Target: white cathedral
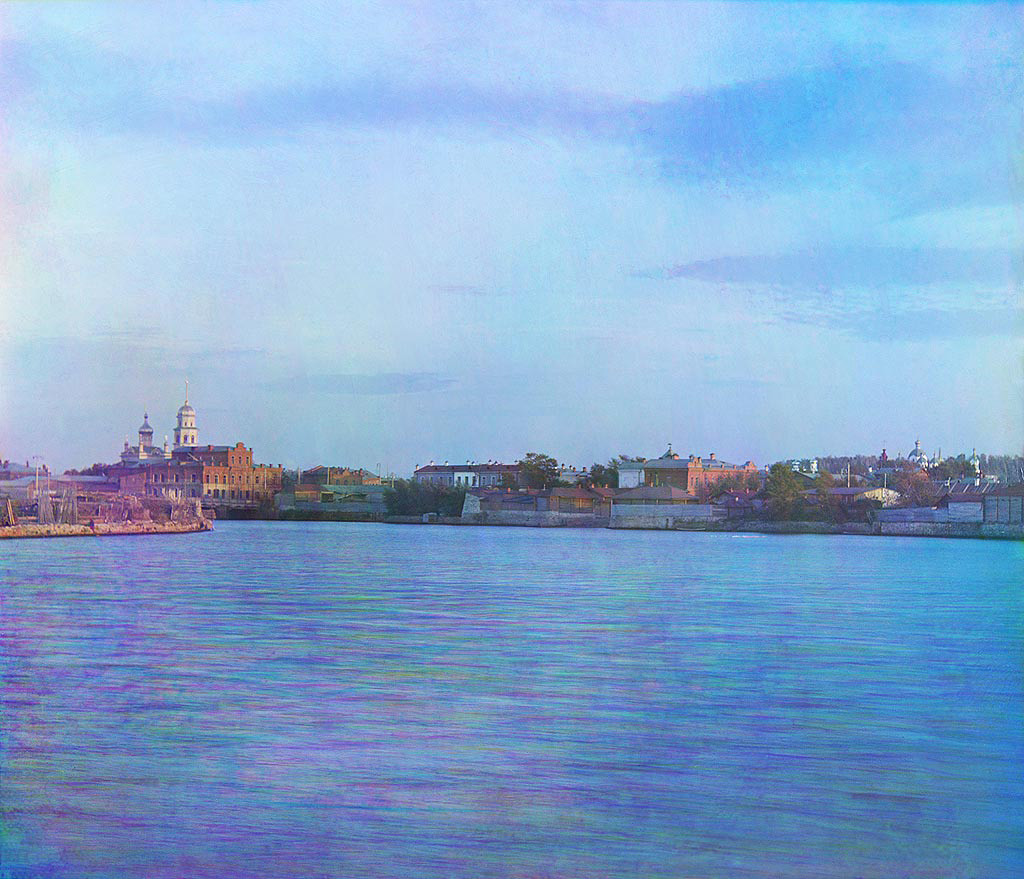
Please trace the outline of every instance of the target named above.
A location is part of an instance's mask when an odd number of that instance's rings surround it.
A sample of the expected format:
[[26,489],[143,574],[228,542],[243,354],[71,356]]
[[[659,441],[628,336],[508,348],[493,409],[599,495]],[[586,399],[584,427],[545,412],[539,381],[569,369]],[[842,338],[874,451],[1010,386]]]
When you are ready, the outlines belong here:
[[188,403],[188,381],[185,385],[185,400],[177,413],[177,425],[173,431],[174,437],[173,448],[169,443],[165,434],[163,447],[153,446],[153,430],[148,421],[148,411],[144,416],[144,420],[138,431],[138,444],[134,446],[130,445],[127,435],[120,457],[123,464],[142,464],[159,463],[171,459],[177,449],[190,449],[198,446],[198,431],[196,425],[196,414],[194,408]]

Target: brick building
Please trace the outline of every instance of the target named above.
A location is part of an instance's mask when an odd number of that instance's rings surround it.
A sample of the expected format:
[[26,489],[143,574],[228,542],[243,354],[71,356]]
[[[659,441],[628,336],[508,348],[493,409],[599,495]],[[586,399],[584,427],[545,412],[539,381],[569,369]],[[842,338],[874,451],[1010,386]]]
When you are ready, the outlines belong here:
[[648,486],[672,486],[683,490],[703,500],[708,498],[714,491],[716,485],[726,479],[745,480],[758,476],[759,470],[751,460],[741,465],[719,460],[713,452],[707,458],[691,455],[684,460],[669,447],[661,457],[643,463],[644,483]]
[[364,469],[353,469],[346,467],[338,467],[319,465],[310,469],[301,471],[301,482],[310,484],[323,485],[380,485],[382,481],[380,476]]
[[473,462],[457,465],[450,465],[446,462],[440,466],[432,462],[415,470],[413,478],[418,482],[457,487],[498,487],[506,485],[517,486],[522,483],[522,472],[519,464],[504,464],[496,462],[477,463]]
[[146,418],[140,431],[139,446],[129,446],[127,442],[120,462],[108,471],[109,475],[118,479],[120,491],[126,494],[153,496],[175,499],[201,498],[205,502],[230,506],[255,506],[273,499],[282,486],[282,470],[280,466],[254,465],[252,450],[239,441],[234,445],[199,445],[194,409],[189,405],[186,392],[186,401],[178,411],[173,449],[151,446],[152,431]]

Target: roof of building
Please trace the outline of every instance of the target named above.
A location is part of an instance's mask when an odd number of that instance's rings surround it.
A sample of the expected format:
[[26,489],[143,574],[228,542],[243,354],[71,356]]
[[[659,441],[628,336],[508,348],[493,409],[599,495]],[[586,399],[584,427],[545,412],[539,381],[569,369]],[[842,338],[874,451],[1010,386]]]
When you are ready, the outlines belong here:
[[653,461],[645,462],[644,469],[648,470],[671,469],[685,469],[691,467],[699,467],[705,470],[726,469],[744,469],[749,463],[752,467],[752,462],[741,465],[713,458],[703,458],[695,456],[691,456],[685,459],[677,458],[659,458]]
[[[829,493],[835,496],[840,496],[853,497],[864,494],[881,491],[886,492],[898,493],[895,489],[878,486],[862,486],[856,487],[836,486],[828,489]],[[818,489],[811,489],[802,492],[802,494],[809,495],[817,495]]]
[[749,489],[734,489],[723,491],[714,497],[738,501],[751,499],[759,493],[757,490]]
[[967,492],[954,495],[948,495],[940,500],[940,505],[944,504],[959,503],[984,503],[986,496],[992,496],[992,493],[975,492],[966,493]]
[[985,494],[1006,486],[1000,486],[999,483],[978,478],[964,478],[948,483],[940,482],[937,487],[951,495],[960,494]]
[[556,487],[549,490],[548,495],[553,497],[585,499],[594,499],[600,496],[595,491],[580,487]]
[[414,471],[416,474],[429,473],[478,472],[512,472],[521,470],[519,464],[506,464],[493,462],[491,463],[449,464],[430,464],[419,467]]

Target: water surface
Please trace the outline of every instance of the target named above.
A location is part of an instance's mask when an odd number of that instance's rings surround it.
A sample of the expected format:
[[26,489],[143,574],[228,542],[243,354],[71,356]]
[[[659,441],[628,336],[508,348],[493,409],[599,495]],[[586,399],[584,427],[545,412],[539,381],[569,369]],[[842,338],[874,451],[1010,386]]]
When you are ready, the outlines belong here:
[[0,876],[123,879],[198,877],[518,877],[1008,877],[1024,875],[1024,554],[1016,543],[892,538],[221,522],[212,534],[6,542],[0,548],[2,711]]

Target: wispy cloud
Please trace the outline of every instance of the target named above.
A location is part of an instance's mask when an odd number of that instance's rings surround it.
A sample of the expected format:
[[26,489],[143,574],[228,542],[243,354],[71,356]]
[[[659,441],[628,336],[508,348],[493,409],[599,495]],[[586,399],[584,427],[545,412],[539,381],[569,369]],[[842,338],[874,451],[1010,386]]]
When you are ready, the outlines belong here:
[[446,388],[456,383],[455,379],[432,373],[377,373],[373,374],[342,374],[298,375],[265,383],[268,389],[295,393],[374,395],[390,395],[429,392]]
[[[673,282],[699,282],[702,290],[709,284],[717,285],[719,297],[736,298],[762,315],[786,322],[829,327],[867,338],[899,340],[979,336],[1018,335],[1024,330],[1024,319],[1020,310],[1021,257],[1011,249],[968,251],[945,249],[824,247],[791,254],[725,257],[636,272],[637,277]],[[680,295],[706,296],[687,287]]]
[[783,285],[790,288],[837,289],[852,287],[895,287],[968,282],[973,286],[1007,283],[1024,276],[1024,261],[1017,251],[1004,248],[969,250],[927,248],[865,247],[818,247],[795,253],[775,255],[740,255],[691,262],[637,272],[637,277],[669,279],[685,278],[716,282]]
[[426,288],[429,292],[442,295],[465,296],[473,297],[496,296],[506,295],[506,291],[475,285],[449,284],[451,285],[430,285]]

